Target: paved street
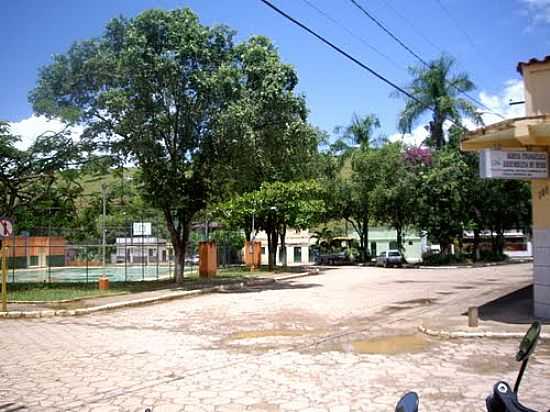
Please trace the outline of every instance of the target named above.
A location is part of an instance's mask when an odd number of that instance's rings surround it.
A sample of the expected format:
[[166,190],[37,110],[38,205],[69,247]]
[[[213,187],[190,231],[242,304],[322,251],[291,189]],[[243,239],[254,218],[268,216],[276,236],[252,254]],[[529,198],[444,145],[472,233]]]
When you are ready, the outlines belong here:
[[[513,359],[518,340],[443,340],[428,338],[415,332],[420,317],[439,317],[461,313],[472,303],[486,301],[515,285],[523,285],[530,277],[531,265],[514,265],[476,269],[416,270],[349,267],[329,270],[324,274],[260,288],[221,293],[155,305],[81,317],[28,320],[3,320],[0,324],[0,405],[10,402],[33,411],[56,410],[94,411],[216,411],[279,411],[350,410],[391,411],[400,395],[407,390],[415,390],[421,395],[421,411],[485,411],[484,399],[498,379],[503,378],[513,383],[518,366]],[[519,397],[530,407],[543,411],[550,409],[550,347],[544,342],[538,349],[526,373]]]

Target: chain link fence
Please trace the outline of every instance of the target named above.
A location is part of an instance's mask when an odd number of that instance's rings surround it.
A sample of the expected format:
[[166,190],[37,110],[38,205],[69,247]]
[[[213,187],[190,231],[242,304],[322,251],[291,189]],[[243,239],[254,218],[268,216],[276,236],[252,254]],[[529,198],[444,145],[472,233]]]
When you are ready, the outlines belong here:
[[[105,229],[105,242],[101,239],[81,239],[75,241],[74,231],[66,236],[63,229],[45,228],[37,228],[31,233],[21,233],[4,241],[9,250],[8,263],[8,279],[9,283],[40,282],[48,283],[59,282],[79,282],[86,283],[97,282],[98,277],[107,276],[112,281],[141,281],[167,279],[174,276],[175,253],[171,242],[164,237],[162,231],[153,227],[149,233],[136,235],[131,226],[126,227],[111,227]],[[242,265],[241,234],[235,232],[213,231],[211,238],[215,240],[218,248],[218,263],[220,267]],[[197,277],[199,268],[198,243],[206,237],[201,231],[197,230],[191,233],[186,252],[185,265],[185,275]]]

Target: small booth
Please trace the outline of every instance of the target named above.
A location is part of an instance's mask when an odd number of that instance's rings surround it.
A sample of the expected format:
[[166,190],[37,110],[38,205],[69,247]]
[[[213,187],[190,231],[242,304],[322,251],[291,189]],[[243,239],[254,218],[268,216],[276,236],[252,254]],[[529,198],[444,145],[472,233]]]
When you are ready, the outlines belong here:
[[541,319],[550,319],[550,185],[549,164],[550,142],[550,55],[541,60],[532,59],[527,62],[519,63],[517,68],[524,78],[526,116],[507,120],[481,128],[466,135],[461,143],[462,150],[480,152],[480,177],[493,178],[530,180],[532,190],[534,270],[534,316]]
[[261,241],[250,240],[252,241],[245,241],[244,254],[244,263],[252,269],[250,270],[254,270],[257,268],[261,267],[262,245]]
[[215,241],[200,241],[199,244],[199,276],[202,278],[206,278],[215,277],[217,273],[217,247]]

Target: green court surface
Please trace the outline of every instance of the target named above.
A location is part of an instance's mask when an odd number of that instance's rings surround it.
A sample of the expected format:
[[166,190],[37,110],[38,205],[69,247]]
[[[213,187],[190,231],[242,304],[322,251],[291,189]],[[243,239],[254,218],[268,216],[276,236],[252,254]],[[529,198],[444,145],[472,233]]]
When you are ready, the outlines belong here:
[[[168,278],[172,275],[173,267],[163,266],[107,266],[103,267],[60,267],[29,269],[18,269],[8,271],[8,280],[10,283],[27,282],[96,282],[99,277],[103,275],[107,276],[112,281],[136,281]],[[186,272],[192,272],[197,271],[197,267],[185,267]]]

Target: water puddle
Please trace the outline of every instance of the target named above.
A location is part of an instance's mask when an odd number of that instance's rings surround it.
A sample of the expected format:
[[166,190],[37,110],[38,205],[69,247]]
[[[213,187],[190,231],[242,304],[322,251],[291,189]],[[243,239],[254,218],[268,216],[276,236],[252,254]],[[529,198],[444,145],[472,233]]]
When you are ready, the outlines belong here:
[[392,355],[406,353],[417,353],[422,351],[430,345],[430,343],[427,339],[420,335],[398,335],[396,336],[391,336],[379,337],[362,340],[357,340],[339,345],[332,349],[347,352],[351,352],[359,354],[377,354]]

